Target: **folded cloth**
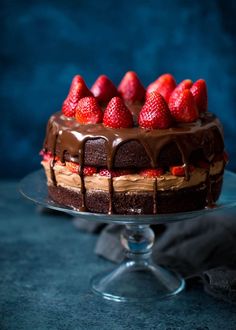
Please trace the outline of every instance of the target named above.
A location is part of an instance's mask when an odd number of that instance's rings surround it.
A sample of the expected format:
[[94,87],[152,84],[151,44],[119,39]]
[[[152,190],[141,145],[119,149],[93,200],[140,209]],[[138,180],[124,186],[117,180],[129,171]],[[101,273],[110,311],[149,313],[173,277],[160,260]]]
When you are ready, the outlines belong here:
[[[186,278],[199,277],[203,280],[204,288],[206,292],[216,297],[232,302],[236,302],[236,211],[234,208],[233,211],[225,213],[218,213],[206,216],[184,221],[168,224],[163,232],[163,226],[156,225],[152,226],[157,235],[153,250],[153,259],[159,264],[179,272]],[[79,229],[87,230],[100,233],[95,249],[95,253],[114,262],[120,262],[124,258],[123,249],[120,243],[120,234],[122,226],[113,224],[102,227],[93,222],[93,230],[91,230],[91,221],[85,221],[81,222],[80,218],[75,218],[74,222]],[[162,233],[158,236],[159,229]]]
[[[203,273],[202,278],[204,282],[204,288],[206,292],[212,295],[217,298],[236,304],[236,269],[232,269],[228,267],[219,267],[208,271]],[[235,265],[232,266],[235,268]]]

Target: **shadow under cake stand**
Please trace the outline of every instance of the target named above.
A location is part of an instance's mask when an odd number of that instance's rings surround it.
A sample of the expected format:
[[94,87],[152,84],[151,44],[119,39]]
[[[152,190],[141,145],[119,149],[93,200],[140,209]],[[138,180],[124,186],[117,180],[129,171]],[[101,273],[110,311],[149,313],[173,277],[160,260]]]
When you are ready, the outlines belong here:
[[113,270],[104,274],[99,274],[92,278],[91,283],[91,287],[94,292],[104,298],[115,301],[145,301],[161,299],[176,295],[184,289],[185,285],[185,281],[180,275],[154,263],[151,256],[155,237],[154,232],[149,226],[155,224],[167,224],[173,222],[187,220],[208,214],[229,209],[230,208],[236,206],[236,174],[225,170],[223,188],[220,198],[215,208],[206,208],[202,210],[172,214],[142,215],[113,215],[84,212],[80,212],[71,208],[59,205],[52,201],[48,196],[46,178],[43,170],[38,170],[25,177],[20,183],[20,191],[22,195],[30,200],[47,208],[65,212],[89,221],[93,221],[105,223],[114,223],[125,226],[121,232],[121,243],[125,252],[125,260]]

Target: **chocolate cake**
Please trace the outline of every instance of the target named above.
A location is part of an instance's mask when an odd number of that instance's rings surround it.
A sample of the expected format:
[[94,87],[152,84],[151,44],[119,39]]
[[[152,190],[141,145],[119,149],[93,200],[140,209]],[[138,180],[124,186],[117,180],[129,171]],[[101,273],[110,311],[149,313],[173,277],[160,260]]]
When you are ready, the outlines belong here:
[[195,82],[186,79],[177,86],[172,74],[164,74],[145,89],[134,72],[127,72],[117,89],[105,75],[99,77],[90,91],[81,76],[74,76],[69,93],[62,107],[62,111],[52,115],[48,122],[46,135],[42,152],[42,162],[47,178],[49,196],[58,203],[83,211],[114,214],[148,214],[182,212],[200,209],[214,205],[220,194],[227,157],[224,148],[222,127],[218,118],[207,110],[207,94],[205,81],[201,79]]

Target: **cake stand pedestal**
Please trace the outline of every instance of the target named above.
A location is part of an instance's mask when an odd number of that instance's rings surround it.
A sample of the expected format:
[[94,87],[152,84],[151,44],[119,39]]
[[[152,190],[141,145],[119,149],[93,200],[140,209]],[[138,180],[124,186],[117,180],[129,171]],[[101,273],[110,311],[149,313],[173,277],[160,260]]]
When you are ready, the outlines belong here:
[[152,260],[151,256],[153,243],[155,238],[153,230],[147,225],[125,225],[125,226],[121,234],[121,243],[125,251],[125,260],[117,267],[112,271],[104,274],[100,274],[94,277],[91,282],[92,290],[96,293],[108,299],[118,301],[133,301],[159,299],[174,295],[178,293],[184,289],[185,284],[184,280],[181,276],[155,264]]
[[184,279],[180,275],[158,265],[153,262],[151,257],[153,244],[155,239],[154,231],[149,226],[155,224],[160,224],[186,220],[227,209],[236,206],[236,175],[230,172],[226,171],[224,178],[224,182],[221,196],[216,207],[197,211],[172,214],[148,215],[118,215],[98,214],[86,212],[79,212],[71,208],[62,206],[55,203],[48,197],[46,180],[43,169],[30,174],[23,179],[20,184],[20,192],[27,198],[42,206],[56,210],[65,212],[90,221],[122,224],[124,227],[121,233],[121,243],[125,252],[125,260],[112,271],[104,274],[100,274],[92,278],[91,285],[93,292],[104,298],[115,301],[129,301],[133,302],[157,300],[176,295],[184,289],[185,285]]

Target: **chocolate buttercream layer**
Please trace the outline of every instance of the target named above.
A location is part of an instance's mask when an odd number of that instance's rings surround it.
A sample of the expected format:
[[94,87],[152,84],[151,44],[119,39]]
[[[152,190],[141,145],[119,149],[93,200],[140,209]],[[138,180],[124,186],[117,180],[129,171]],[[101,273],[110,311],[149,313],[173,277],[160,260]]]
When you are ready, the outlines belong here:
[[[207,184],[201,184],[194,187],[175,190],[158,191],[156,195],[156,208],[155,213],[170,213],[190,211],[204,208],[207,204]],[[125,193],[113,193],[113,213],[118,214],[154,214],[154,206],[153,193],[149,192],[144,192],[132,193],[129,192]],[[51,185],[48,187],[49,195],[56,203],[72,207],[79,210],[82,204],[82,194],[73,190],[64,187]],[[109,193],[104,191],[92,190],[85,193],[85,199],[86,206],[88,211],[96,213],[109,213]],[[222,176],[219,175],[211,178],[212,183],[211,187],[212,194],[214,203],[220,194],[222,183]]]
[[[198,185],[202,183],[206,183],[212,176],[223,172],[224,165],[223,161],[218,161],[211,166],[210,170],[199,168],[195,168],[193,172],[191,173],[188,181],[182,176],[175,176],[168,172],[158,177],[146,177],[139,174],[133,174],[123,175],[112,178],[113,188],[113,192],[133,192],[146,191],[153,192],[155,183],[156,185],[156,190],[180,189],[187,188]],[[81,188],[81,179],[78,174],[70,171],[66,166],[56,162],[53,169],[55,174],[57,185],[67,187],[71,189],[79,191]],[[109,191],[109,177],[98,175],[100,174],[94,174],[91,176],[84,176],[84,186],[86,191],[95,189],[105,191]],[[50,161],[41,161],[46,173],[48,185],[53,185],[50,174]]]

